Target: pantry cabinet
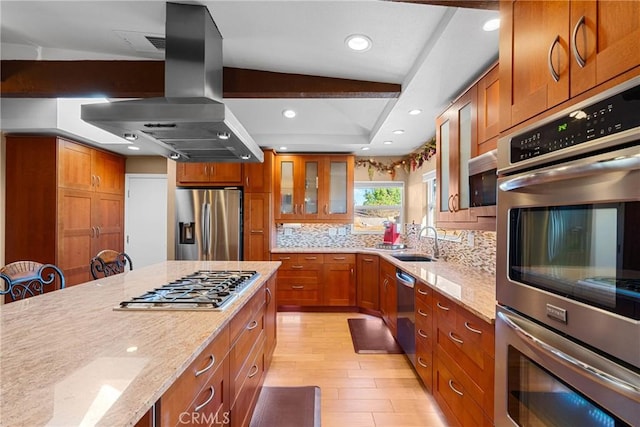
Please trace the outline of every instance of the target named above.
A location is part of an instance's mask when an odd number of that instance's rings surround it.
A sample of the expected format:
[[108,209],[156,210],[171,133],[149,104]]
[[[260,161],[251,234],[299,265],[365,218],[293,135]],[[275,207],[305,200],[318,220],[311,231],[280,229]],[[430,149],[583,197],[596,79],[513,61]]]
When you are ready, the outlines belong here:
[[125,157],[95,149],[57,136],[25,135],[7,135],[6,140],[6,239],[6,263],[24,259],[55,264],[63,270],[67,286],[90,281],[89,260],[103,249],[124,250],[124,177]]
[[271,204],[272,195],[269,193],[245,193],[243,204],[244,215],[243,232],[243,260],[248,261],[265,261],[270,259],[271,240],[273,226]]
[[275,164],[275,183],[274,202],[275,220],[282,222],[310,222],[353,221],[353,203],[354,157],[341,155],[317,155],[297,156],[277,156]]
[[640,50],[637,45],[640,38],[640,3],[633,1],[615,0],[583,1],[526,1],[516,0],[500,2],[501,27],[500,32],[500,127],[503,131],[541,113],[640,65]]
[[211,162],[201,163],[195,163],[179,162],[176,168],[176,175],[177,185],[190,186],[219,185],[219,186],[228,185],[243,185],[242,167],[242,163],[215,163]]

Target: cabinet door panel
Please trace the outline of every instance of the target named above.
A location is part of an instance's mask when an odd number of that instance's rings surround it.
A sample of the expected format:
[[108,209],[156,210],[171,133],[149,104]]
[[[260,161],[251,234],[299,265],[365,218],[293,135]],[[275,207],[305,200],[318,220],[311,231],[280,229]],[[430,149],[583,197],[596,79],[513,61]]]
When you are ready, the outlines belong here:
[[379,307],[379,259],[376,255],[357,254],[357,271],[356,275],[357,287],[356,292],[357,306],[363,308],[378,311]]
[[125,161],[122,157],[94,150],[92,153],[92,169],[94,177],[96,191],[115,194],[124,194],[124,183]]
[[59,139],[59,151],[58,176],[59,186],[66,188],[71,188],[83,190],[93,190],[95,183],[95,177],[92,172],[92,151],[90,148],[61,139]]
[[265,261],[269,260],[271,233],[271,193],[246,193],[244,201],[244,260],[249,261]]
[[63,270],[67,286],[78,284],[90,280],[89,261],[96,254],[92,254],[92,242],[95,238],[96,232],[92,222],[93,202],[93,192],[68,189],[62,189],[59,194],[58,211],[58,247],[57,264]]
[[331,263],[325,265],[323,278],[324,286],[323,290],[324,304],[330,306],[355,306],[355,295],[354,264],[346,263]]

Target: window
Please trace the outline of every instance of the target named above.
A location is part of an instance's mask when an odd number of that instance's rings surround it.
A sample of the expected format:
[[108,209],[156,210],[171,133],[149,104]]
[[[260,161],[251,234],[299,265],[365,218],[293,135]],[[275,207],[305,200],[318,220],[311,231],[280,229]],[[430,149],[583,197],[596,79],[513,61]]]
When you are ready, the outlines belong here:
[[435,226],[436,199],[437,195],[436,188],[436,174],[434,170],[423,174],[422,180],[426,186],[426,222],[424,217],[422,226]]
[[376,182],[369,181],[365,182],[355,182],[354,189],[354,221],[352,229],[352,233],[373,234],[384,234],[384,221],[392,221],[396,223],[402,223],[404,196],[404,183],[400,182]]

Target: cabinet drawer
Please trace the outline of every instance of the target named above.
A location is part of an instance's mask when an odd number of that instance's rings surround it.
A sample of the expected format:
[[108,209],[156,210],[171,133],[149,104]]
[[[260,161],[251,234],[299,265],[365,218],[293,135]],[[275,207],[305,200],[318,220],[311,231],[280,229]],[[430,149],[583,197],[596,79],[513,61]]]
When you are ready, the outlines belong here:
[[433,291],[431,287],[424,283],[417,281],[415,285],[415,289],[416,307],[420,303],[429,307],[431,307],[432,303],[433,295]]
[[433,363],[433,356],[431,348],[425,348],[419,341],[416,345],[416,370],[420,378],[425,386],[431,391],[433,387],[433,374],[434,370]]
[[437,325],[449,324],[452,328],[455,328],[457,315],[457,304],[454,302],[436,292],[435,292],[433,296],[433,308],[434,318]]
[[344,263],[355,264],[356,260],[355,254],[324,254],[323,259],[324,264],[331,263]]
[[231,378],[235,377],[252,350],[253,346],[264,333],[264,311],[261,310],[248,323],[231,350],[230,355],[230,372]]
[[[176,425],[176,421],[170,422],[187,408],[190,403],[195,402],[196,398],[201,394],[202,389],[207,387],[216,372],[228,370],[224,366],[226,363],[226,355],[229,348],[229,329],[225,327],[218,335],[198,356],[178,379],[173,384],[162,397],[162,416],[163,420],[167,419],[168,425]],[[197,395],[193,394],[197,391]]]
[[324,260],[323,254],[313,253],[277,253],[271,255],[271,259],[275,261],[281,261],[282,265],[279,269],[289,269],[295,265],[306,265],[306,268],[314,268],[312,265],[316,264],[321,266]]
[[265,368],[264,347],[264,333],[255,346],[250,356],[236,377],[232,381],[232,389],[233,401],[231,413],[231,426],[238,427],[247,425],[254,408],[262,382]]
[[[454,410],[455,415],[461,414],[462,425],[492,425],[485,419],[492,418],[493,410],[493,390],[483,390],[476,382],[472,380],[462,368],[457,364],[455,360],[445,353],[438,346],[435,356],[436,377],[433,379],[438,382],[435,384],[436,390],[446,401],[449,407]],[[465,420],[471,422],[471,424],[464,423]]]
[[256,313],[263,310],[263,307],[266,302],[266,293],[263,285],[256,293],[234,317],[230,322],[229,327],[229,331],[230,343],[232,344],[239,338],[242,333],[246,331],[256,317]]
[[278,282],[277,299],[279,305],[321,305],[321,298],[319,286],[317,283],[307,284],[302,284],[298,283],[294,284],[285,284]]
[[[229,409],[230,405],[229,390],[225,389],[226,383],[225,367],[221,367],[214,372],[210,380],[200,391],[192,403],[183,413],[187,413],[195,422],[214,415],[211,426],[228,426],[230,414]],[[177,423],[171,425],[184,425],[185,416],[179,413]],[[198,414],[202,417],[196,418]]]
[[432,335],[432,328],[431,323],[428,319],[416,317],[416,344],[421,343],[425,346],[432,347],[434,342],[434,338]]
[[437,328],[436,339],[437,343],[467,371],[472,376],[480,375],[493,367],[493,352],[488,354],[482,348],[477,339],[470,339],[476,337],[471,337],[458,328],[453,328],[446,324],[438,324]]
[[488,323],[480,319],[476,316],[466,310],[459,308],[456,319],[457,321],[456,329],[465,342],[468,342],[470,345],[464,348],[480,348],[486,353],[494,357],[495,349],[495,338],[494,325]]

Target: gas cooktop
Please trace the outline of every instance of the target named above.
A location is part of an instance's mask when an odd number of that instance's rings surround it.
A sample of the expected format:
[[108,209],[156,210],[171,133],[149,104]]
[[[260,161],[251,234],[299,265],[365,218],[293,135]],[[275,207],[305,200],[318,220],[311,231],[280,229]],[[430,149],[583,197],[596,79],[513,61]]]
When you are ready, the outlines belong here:
[[185,310],[208,311],[221,311],[260,275],[255,271],[234,271],[200,270],[147,292],[139,296],[120,303],[114,310]]

